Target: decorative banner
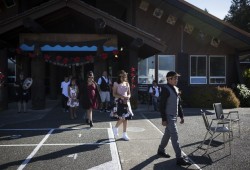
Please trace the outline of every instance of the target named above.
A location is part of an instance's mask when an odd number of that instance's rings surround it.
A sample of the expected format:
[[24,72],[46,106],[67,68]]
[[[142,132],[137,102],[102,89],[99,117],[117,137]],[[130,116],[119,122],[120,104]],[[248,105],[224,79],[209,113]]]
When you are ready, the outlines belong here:
[[186,24],[184,28],[184,31],[188,33],[189,34],[191,34],[193,32],[194,28],[192,25],[188,24]]
[[147,1],[143,0],[142,0],[139,7],[141,9],[144,11],[147,11],[149,6],[149,3]]
[[168,23],[171,25],[175,25],[175,24],[177,20],[177,18],[175,16],[169,15],[166,21]]
[[213,37],[210,44],[215,47],[218,47],[220,43],[220,40],[214,37]]
[[101,55],[97,56],[90,55],[84,56],[75,56],[77,57],[69,56],[64,56],[53,54],[55,55],[47,54],[47,53],[45,54],[37,55],[33,52],[22,51],[21,49],[17,48],[16,49],[12,51],[15,53],[16,57],[28,57],[32,59],[37,57],[38,58],[43,58],[45,61],[55,65],[66,67],[70,67],[73,65],[79,66],[87,63],[92,62],[94,61],[94,57],[98,58],[99,57],[104,60],[106,60],[110,57],[118,57],[118,53],[119,54],[122,56],[123,53],[118,50],[114,50],[108,53],[104,52]]
[[153,17],[154,16],[160,19],[161,18],[163,14],[163,10],[162,10],[158,8],[156,8],[153,13]]

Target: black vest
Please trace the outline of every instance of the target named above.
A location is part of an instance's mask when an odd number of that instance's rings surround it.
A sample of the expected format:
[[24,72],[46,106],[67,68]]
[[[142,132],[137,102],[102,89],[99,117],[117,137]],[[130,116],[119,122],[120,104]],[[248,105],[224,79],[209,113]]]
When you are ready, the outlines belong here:
[[101,91],[110,91],[109,80],[109,78],[107,83],[103,77],[101,77],[102,80],[100,86]]

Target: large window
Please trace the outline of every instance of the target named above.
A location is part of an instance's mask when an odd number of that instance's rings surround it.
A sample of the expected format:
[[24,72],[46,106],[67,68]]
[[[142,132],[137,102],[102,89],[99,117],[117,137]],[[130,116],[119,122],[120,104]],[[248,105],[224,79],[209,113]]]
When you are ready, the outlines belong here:
[[148,58],[147,58],[143,60],[139,61],[138,66],[138,83],[141,84],[151,84],[152,82],[155,78],[155,56],[153,56]]
[[209,56],[209,83],[212,84],[225,84],[226,82],[226,60],[225,56],[221,56],[211,55],[213,56]]
[[167,83],[166,80],[166,74],[171,70],[175,70],[175,56],[173,55],[158,55],[158,80],[159,84],[166,83]]
[[207,57],[204,55],[194,55],[190,56],[190,84],[207,84]]

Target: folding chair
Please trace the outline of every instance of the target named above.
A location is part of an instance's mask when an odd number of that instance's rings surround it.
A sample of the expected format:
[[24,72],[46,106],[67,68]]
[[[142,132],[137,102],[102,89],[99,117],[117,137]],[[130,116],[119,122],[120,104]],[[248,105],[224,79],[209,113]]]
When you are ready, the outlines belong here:
[[213,106],[216,116],[216,118],[224,121],[231,121],[232,126],[231,126],[233,129],[233,125],[236,124],[237,124],[238,128],[238,135],[239,133],[238,137],[240,137],[241,134],[240,129],[240,120],[238,111],[231,111],[227,113],[223,113],[223,111],[222,104],[220,103],[214,103]]
[[[205,136],[202,142],[198,147],[198,148],[203,149],[202,147],[204,144],[206,140],[208,134],[210,135],[209,142],[209,143],[206,149],[205,148],[205,153],[207,152],[210,147],[212,140],[219,136],[221,134],[223,134],[223,144],[225,149],[225,143],[228,142],[229,142],[230,155],[231,153],[231,147],[232,135],[232,131],[230,126],[230,122],[228,121],[224,122],[223,124],[219,124],[217,123],[218,119],[212,119],[211,123],[209,123],[207,116],[205,112],[201,110],[201,114],[203,118],[204,123],[207,131]],[[228,140],[225,140],[225,134],[229,135],[228,136]],[[220,119],[219,121],[221,121]],[[216,123],[213,123],[214,122]],[[216,125],[213,125],[214,124]]]

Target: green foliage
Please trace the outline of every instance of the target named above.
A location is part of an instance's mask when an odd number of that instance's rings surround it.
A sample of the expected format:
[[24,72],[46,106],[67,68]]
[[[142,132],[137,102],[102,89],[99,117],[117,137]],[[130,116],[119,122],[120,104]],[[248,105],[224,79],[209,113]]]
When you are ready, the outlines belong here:
[[229,13],[227,15],[224,19],[226,21],[248,32],[250,32],[250,1],[248,0],[232,0],[232,5],[230,7]]
[[245,83],[245,84],[249,89],[250,87],[250,68],[246,69],[243,71],[243,76]]
[[191,90],[191,93],[185,95],[185,93],[184,91],[183,97],[184,101],[187,105],[188,107],[205,108],[212,108],[213,104],[214,103],[218,103],[218,102],[222,103],[224,109],[225,108],[235,108],[239,107],[240,103],[239,99],[237,98],[232,89],[225,87],[196,87]]
[[245,86],[247,85],[242,84],[238,84],[236,88],[236,94],[238,97],[239,98],[241,107],[249,107],[250,105],[250,90]]

